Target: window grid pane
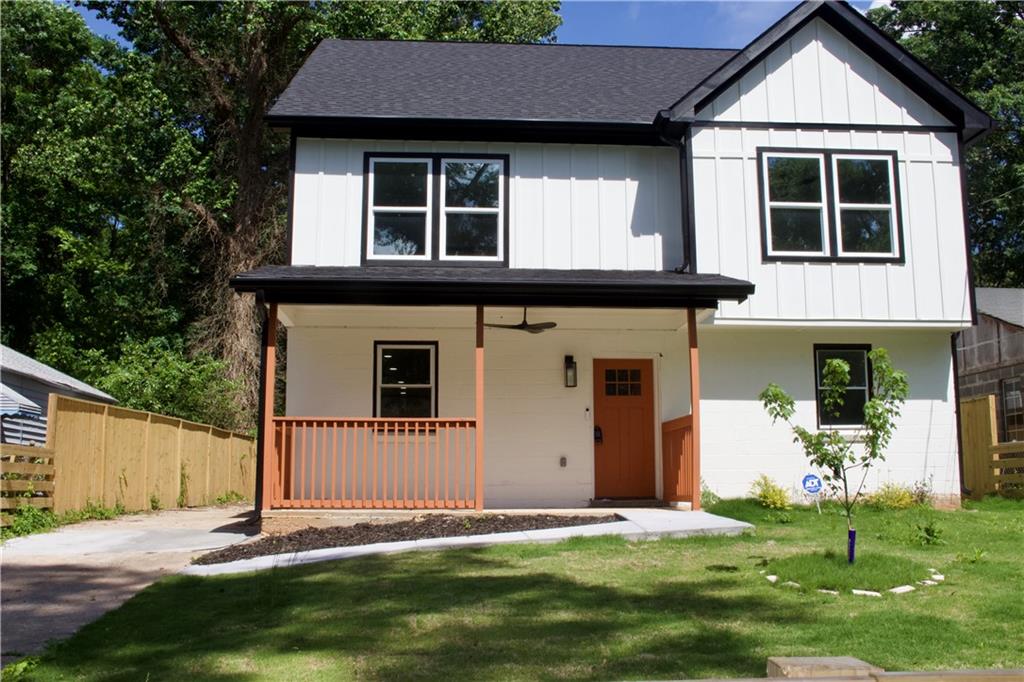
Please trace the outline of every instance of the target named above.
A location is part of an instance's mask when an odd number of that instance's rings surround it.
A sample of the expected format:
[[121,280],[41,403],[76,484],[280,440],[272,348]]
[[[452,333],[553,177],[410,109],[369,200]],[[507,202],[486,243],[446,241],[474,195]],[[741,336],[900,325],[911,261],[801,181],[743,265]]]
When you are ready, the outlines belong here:
[[368,256],[395,259],[410,258],[421,260],[430,257],[431,226],[430,191],[432,173],[430,160],[422,158],[403,158],[371,157],[372,191],[370,199],[368,228],[369,250]]
[[[834,348],[816,350],[815,364],[816,384],[819,394],[817,398],[817,411],[819,423],[822,428],[841,427],[854,427],[863,425],[864,419],[863,413],[864,407],[869,399],[868,368],[867,349],[853,349]],[[836,411],[837,415],[826,410],[824,396],[820,394],[823,389],[823,373],[826,361],[830,359],[842,359],[850,365],[850,380],[843,403]]]
[[443,187],[443,197],[441,211],[441,238],[443,246],[442,259],[500,260],[504,257],[503,212],[504,193],[502,183],[505,171],[504,162],[492,159],[442,159]]
[[435,415],[434,405],[435,395],[434,376],[435,348],[426,346],[397,345],[378,346],[377,358],[378,396],[377,416],[397,418],[429,418]]
[[763,170],[766,188],[769,249],[771,253],[821,255],[826,254],[825,203],[822,156],[799,156],[765,155]]
[[892,167],[889,158],[834,156],[833,161],[836,210],[840,255],[892,255],[896,252],[893,227],[894,208]]

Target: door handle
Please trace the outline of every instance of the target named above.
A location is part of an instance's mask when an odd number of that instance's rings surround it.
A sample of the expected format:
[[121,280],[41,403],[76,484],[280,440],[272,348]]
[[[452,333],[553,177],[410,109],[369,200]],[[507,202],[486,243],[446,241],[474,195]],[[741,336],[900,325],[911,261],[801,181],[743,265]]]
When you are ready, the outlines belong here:
[[594,440],[595,444],[603,444],[603,434],[602,430],[600,426],[594,425]]

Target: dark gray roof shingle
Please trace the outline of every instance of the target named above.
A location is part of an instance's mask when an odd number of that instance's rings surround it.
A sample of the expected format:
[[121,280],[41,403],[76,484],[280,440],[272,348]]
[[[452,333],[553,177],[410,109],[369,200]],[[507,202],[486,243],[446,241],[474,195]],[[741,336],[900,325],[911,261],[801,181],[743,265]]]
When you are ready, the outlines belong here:
[[268,113],[270,119],[313,117],[554,121],[629,124],[650,124],[659,110],[667,108],[735,54],[735,50],[601,46],[387,41],[324,40],[314,51]]

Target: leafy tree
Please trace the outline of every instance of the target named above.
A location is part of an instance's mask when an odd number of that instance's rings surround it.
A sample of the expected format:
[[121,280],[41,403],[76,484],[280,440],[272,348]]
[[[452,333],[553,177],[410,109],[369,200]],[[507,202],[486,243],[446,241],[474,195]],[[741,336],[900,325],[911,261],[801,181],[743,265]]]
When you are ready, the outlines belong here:
[[[909,385],[905,372],[893,368],[885,348],[876,348],[869,353],[872,371],[871,394],[863,409],[863,427],[850,437],[836,430],[810,430],[793,423],[795,404],[794,399],[775,383],[770,383],[758,397],[774,423],[781,419],[791,428],[795,442],[800,444],[812,465],[822,472],[822,479],[831,492],[841,501],[848,522],[849,544],[849,563],[854,562],[856,534],[853,523],[853,508],[862,493],[868,472],[874,464],[883,460],[903,404],[909,395]],[[839,417],[850,382],[850,364],[845,360],[833,358],[826,361],[822,373],[821,397],[827,413]],[[856,474],[859,469],[861,474],[860,482],[856,483]]]
[[972,146],[966,154],[971,242],[977,284],[988,286],[1024,286],[1024,3],[1014,1],[956,2],[896,0],[891,6],[871,10],[867,16],[889,35],[898,40],[934,71],[948,81],[996,119],[998,127],[984,140]]
[[237,296],[227,287],[230,275],[282,258],[285,225],[287,140],[270,132],[262,120],[265,112],[318,42],[325,37],[461,40],[524,42],[551,40],[559,21],[556,2],[411,2],[393,3],[275,2],[264,0],[241,2],[88,2],[88,6],[120,27],[124,37],[154,64],[154,83],[170,104],[167,114],[191,134],[191,147],[164,165],[176,176],[177,192],[160,197],[163,210],[186,212],[201,259],[201,314],[193,328],[194,347],[223,359],[231,376],[245,384],[245,409],[254,411],[258,360],[257,314],[251,298]]

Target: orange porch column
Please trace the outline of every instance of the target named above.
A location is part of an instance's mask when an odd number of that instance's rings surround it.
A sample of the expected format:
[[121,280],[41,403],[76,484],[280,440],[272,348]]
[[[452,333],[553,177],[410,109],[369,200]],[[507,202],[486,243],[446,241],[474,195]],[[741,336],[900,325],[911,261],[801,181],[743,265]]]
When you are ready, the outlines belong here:
[[701,488],[700,463],[700,392],[699,359],[696,313],[695,309],[691,308],[687,310],[687,320],[689,356],[690,399],[692,420],[692,468],[693,474],[691,484],[691,510],[700,510],[700,492]]
[[270,510],[276,475],[275,458],[274,407],[276,364],[277,317],[277,303],[269,303],[262,349],[262,371],[261,384],[263,392],[262,396],[260,422],[262,451],[259,453],[262,471],[260,505],[261,510]]
[[484,315],[482,306],[476,306],[475,378],[475,507],[478,511],[483,510],[484,486],[484,476],[483,472],[484,460]]

